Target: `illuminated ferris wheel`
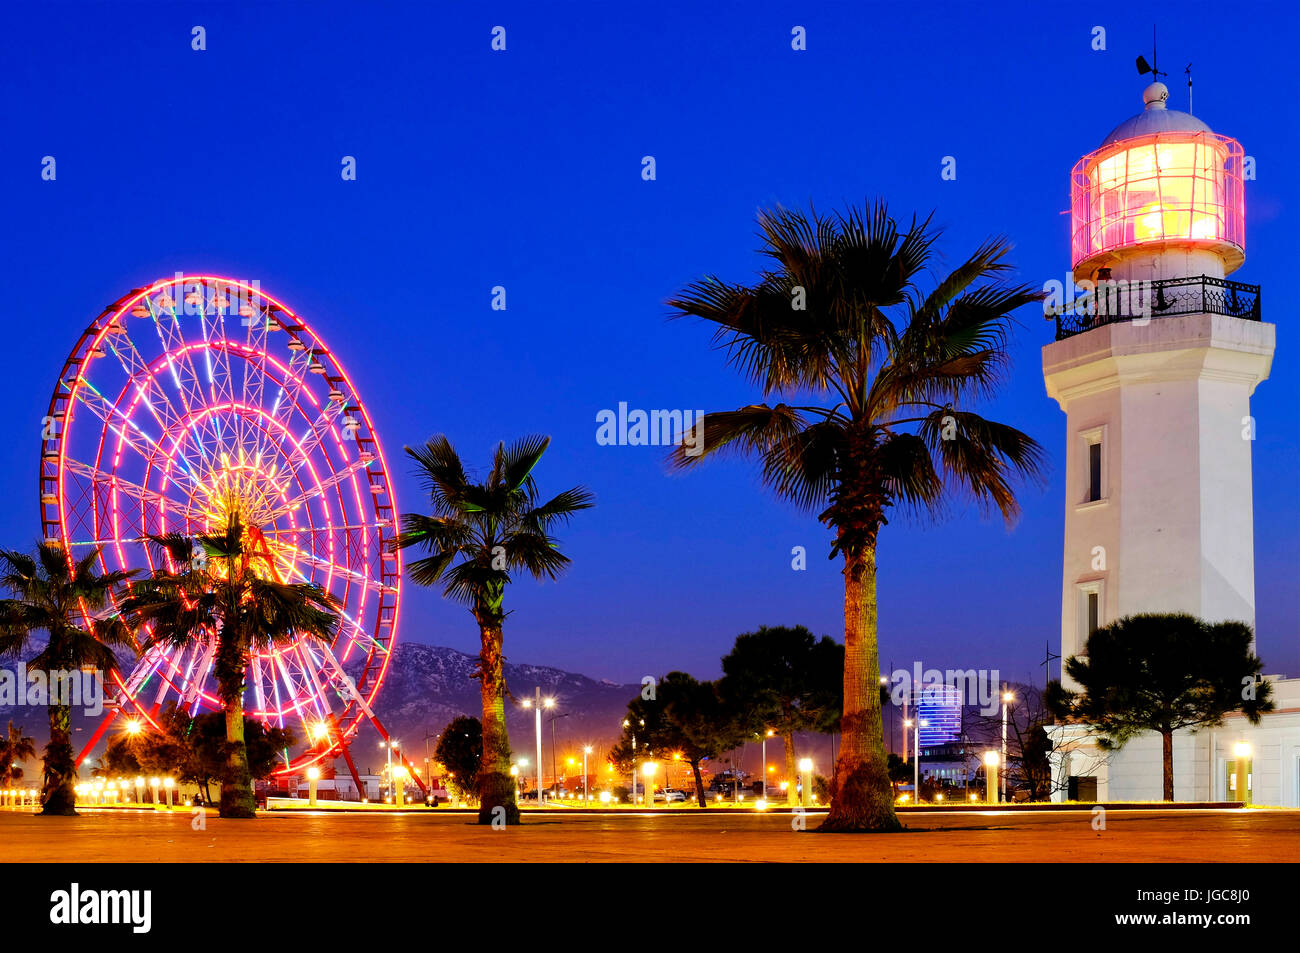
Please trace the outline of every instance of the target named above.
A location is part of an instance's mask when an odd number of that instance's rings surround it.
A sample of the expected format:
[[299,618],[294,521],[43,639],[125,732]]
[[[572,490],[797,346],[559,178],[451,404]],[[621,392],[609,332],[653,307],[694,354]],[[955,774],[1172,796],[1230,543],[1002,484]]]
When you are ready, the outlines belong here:
[[[43,538],[75,559],[100,545],[102,569],[154,570],[158,556],[147,536],[173,532],[191,535],[221,528],[234,505],[270,571],[283,581],[315,583],[338,598],[342,620],[332,646],[308,639],[253,654],[247,671],[245,705],[249,716],[295,731],[308,747],[285,758],[282,774],[342,753],[356,776],[347,745],[367,718],[387,738],[372,709],[393,652],[400,592],[400,556],[393,548],[395,504],[383,453],[366,407],[334,354],[297,313],[253,284],[212,276],[177,276],[131,292],[103,311],[83,334],[66,361],[43,421],[40,487]],[[159,645],[148,649],[130,672],[114,675],[115,705],[80,757],[85,757],[117,715],[154,722],[163,705],[172,702],[190,712],[221,709],[212,669],[216,638],[182,647]]]

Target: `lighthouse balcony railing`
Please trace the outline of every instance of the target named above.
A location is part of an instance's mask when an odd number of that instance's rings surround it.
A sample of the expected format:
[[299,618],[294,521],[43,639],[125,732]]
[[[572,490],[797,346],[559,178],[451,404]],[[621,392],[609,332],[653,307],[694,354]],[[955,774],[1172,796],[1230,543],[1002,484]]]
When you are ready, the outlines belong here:
[[1057,341],[1109,324],[1177,315],[1205,313],[1226,315],[1254,321],[1262,321],[1260,286],[1205,276],[1142,282],[1101,281],[1094,290],[1048,313],[1055,315]]

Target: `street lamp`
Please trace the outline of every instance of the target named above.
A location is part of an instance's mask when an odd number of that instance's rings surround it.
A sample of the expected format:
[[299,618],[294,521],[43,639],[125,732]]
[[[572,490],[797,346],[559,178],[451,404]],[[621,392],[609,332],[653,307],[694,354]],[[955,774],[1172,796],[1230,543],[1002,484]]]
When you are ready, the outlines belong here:
[[801,775],[801,788],[800,805],[805,808],[809,806],[811,794],[813,762],[810,758],[804,758],[799,761],[798,765]]
[[[1002,695],[1001,755],[1001,765],[1005,766],[1007,759],[1007,725],[1008,703],[1014,700],[1014,695],[1009,691],[1004,691]],[[1000,788],[1002,801],[1006,801],[1006,772],[1004,767],[1000,774],[1001,781]]]
[[390,798],[393,792],[392,773],[392,756],[393,750],[399,748],[399,742],[395,740],[389,739],[380,743],[380,747],[387,750],[387,767],[389,790]]
[[1234,768],[1234,781],[1237,795],[1235,799],[1243,803],[1248,803],[1249,769],[1249,761],[1253,752],[1252,746],[1248,742],[1240,741],[1235,744],[1233,749],[1235,757]]
[[395,806],[399,807],[404,806],[405,780],[408,775],[408,770],[404,765],[400,763],[392,769],[393,780],[394,800]]
[[588,780],[588,757],[593,751],[592,746],[585,746],[583,750],[583,780],[584,804],[589,803]]
[[914,778],[913,799],[914,803],[920,803],[919,773],[919,728],[928,724],[924,719],[916,719],[915,726],[912,719],[905,719],[904,741],[906,746],[907,733],[906,728],[913,728],[913,747]]
[[521,704],[525,708],[533,708],[535,715],[537,786],[538,807],[542,802],[542,786],[543,782],[541,773],[543,761],[542,740],[542,710],[554,707],[555,701],[553,697],[542,698],[540,687],[536,687],[534,699],[524,699]]
[[653,808],[654,777],[658,766],[656,762],[652,761],[646,761],[642,766],[642,771],[645,777],[645,796],[647,808]]
[[321,773],[319,768],[313,765],[307,769],[307,776],[309,784],[309,806],[316,806],[317,802],[317,784]]
[[174,779],[170,777],[165,777],[163,780],[163,786],[166,792],[167,806],[169,810],[173,807],[173,795]]
[[[637,768],[636,759],[636,734],[634,730],[631,733],[632,766],[631,779],[632,788],[631,793],[631,801],[634,806],[636,802],[636,787],[637,783],[636,772]],[[622,724],[625,729],[631,728],[629,720],[625,719]],[[645,722],[642,718],[639,722],[642,727],[644,727]]]
[[763,766],[762,779],[762,796],[765,800],[767,795],[766,788],[767,763],[766,760],[766,739],[774,736],[774,730],[768,728],[762,736],[762,762]]
[[987,750],[983,756],[986,772],[986,801],[991,804],[997,803],[997,772],[1000,760],[997,750]]

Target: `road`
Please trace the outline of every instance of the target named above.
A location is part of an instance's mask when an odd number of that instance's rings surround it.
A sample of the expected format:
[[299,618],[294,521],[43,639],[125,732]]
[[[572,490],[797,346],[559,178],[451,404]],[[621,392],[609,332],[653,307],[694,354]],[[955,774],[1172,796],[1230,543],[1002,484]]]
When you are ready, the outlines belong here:
[[353,861],[432,862],[723,862],[728,861],[941,862],[1146,862],[1282,860],[1300,858],[1300,811],[1108,810],[1104,830],[1096,830],[1090,811],[937,813],[905,817],[908,832],[886,836],[820,835],[794,832],[790,815],[717,814],[653,816],[629,813],[525,817],[526,825],[506,830],[477,827],[468,815],[427,813],[382,815],[264,814],[249,822],[206,817],[201,830],[188,813],[88,812],[77,818],[43,818],[20,809],[0,808],[0,855],[5,861],[66,862],[349,862]]

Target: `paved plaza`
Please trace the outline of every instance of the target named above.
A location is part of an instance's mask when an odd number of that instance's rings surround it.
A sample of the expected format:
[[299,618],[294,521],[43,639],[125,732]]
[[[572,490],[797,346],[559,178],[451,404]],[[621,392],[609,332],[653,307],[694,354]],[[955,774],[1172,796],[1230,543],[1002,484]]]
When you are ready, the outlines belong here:
[[[820,835],[793,831],[791,815],[721,814],[531,814],[519,828],[496,830],[476,826],[469,815],[433,812],[378,815],[291,813],[264,814],[252,821],[228,821],[209,815],[199,830],[190,814],[146,811],[86,812],[75,818],[43,818],[21,809],[0,809],[0,851],[6,861],[113,862],[348,862],[352,861],[435,862],[713,862],[738,861],[907,862],[1249,862],[1300,858],[1300,812],[1276,810],[1108,810],[1104,830],[1094,830],[1094,817],[1089,810],[1033,813],[1004,811],[913,814],[904,818],[908,832],[887,836]],[[809,829],[820,819],[809,814]]]

